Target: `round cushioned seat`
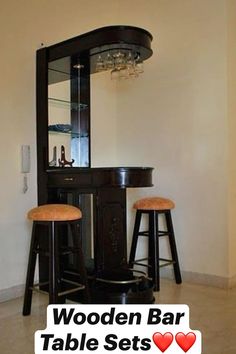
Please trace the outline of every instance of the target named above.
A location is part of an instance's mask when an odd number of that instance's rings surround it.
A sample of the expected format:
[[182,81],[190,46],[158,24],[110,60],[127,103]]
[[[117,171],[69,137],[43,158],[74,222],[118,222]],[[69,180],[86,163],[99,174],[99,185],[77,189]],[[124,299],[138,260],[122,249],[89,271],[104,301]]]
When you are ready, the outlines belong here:
[[139,200],[134,203],[133,208],[139,210],[169,210],[174,208],[175,206],[174,202],[172,200],[160,197],[147,197],[149,198],[144,198]]
[[27,215],[28,219],[35,221],[70,221],[79,219],[83,216],[79,208],[70,205],[64,204],[45,204],[47,205],[42,205],[37,207],[30,210]]

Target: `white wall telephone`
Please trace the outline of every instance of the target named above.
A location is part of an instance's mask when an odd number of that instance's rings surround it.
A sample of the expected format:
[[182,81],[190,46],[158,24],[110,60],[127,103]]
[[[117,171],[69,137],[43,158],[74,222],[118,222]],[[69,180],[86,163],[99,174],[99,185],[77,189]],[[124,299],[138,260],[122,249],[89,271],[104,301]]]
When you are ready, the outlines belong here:
[[21,148],[21,172],[24,173],[23,191],[23,193],[26,193],[28,189],[27,178],[27,173],[31,172],[30,171],[30,146],[28,145],[22,145]]

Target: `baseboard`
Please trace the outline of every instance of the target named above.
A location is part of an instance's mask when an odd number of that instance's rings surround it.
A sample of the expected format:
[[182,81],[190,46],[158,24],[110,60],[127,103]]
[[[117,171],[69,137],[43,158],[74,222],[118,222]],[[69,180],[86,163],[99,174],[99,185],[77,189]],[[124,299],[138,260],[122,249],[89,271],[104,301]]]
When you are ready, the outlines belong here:
[[229,288],[233,288],[236,287],[236,275],[230,278],[229,279]]
[[0,290],[0,303],[3,302],[7,301],[23,296],[24,292],[24,285],[20,285],[9,288]]
[[193,283],[201,285],[217,287],[217,288],[221,288],[225,289],[229,288],[229,280],[227,277],[223,277],[214,275],[198,273],[194,272],[184,271],[182,273],[184,281]]
[[[213,275],[199,273],[187,271],[181,271],[183,282],[188,282],[201,285],[210,286],[227,289],[231,288],[236,287],[236,275],[230,278]],[[24,285],[19,285],[9,288],[0,290],[0,303],[14,299],[23,296],[24,292]],[[174,277],[172,269],[161,269],[161,277],[169,279],[173,279]]]
[[[198,273],[196,272],[185,271],[181,271],[182,277],[183,282],[188,282],[201,285],[210,286],[226,289],[230,289],[231,288],[236,287],[236,276],[229,278],[215,275]],[[173,270],[165,268],[167,269],[161,269],[161,276],[165,278],[172,279],[174,278]]]

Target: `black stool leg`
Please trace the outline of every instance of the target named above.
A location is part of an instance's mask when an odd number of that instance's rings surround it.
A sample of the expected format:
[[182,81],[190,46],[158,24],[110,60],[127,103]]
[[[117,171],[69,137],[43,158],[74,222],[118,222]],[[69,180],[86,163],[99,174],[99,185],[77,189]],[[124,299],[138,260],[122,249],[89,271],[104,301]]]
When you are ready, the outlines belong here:
[[36,222],[33,222],[32,232],[30,248],[28,263],[27,274],[26,281],[24,298],[23,311],[23,315],[25,316],[29,315],[31,311],[32,295],[32,289],[34,281],[35,268],[36,264],[37,256],[37,252],[36,252],[38,244],[38,237],[36,227]]
[[133,263],[135,259],[135,257],[137,246],[138,237],[141,220],[141,212],[142,211],[138,210],[136,212],[134,228],[132,239],[131,250],[130,249],[129,263],[129,267],[131,268],[133,267]]
[[148,249],[149,261],[149,268],[148,275],[153,279],[154,291],[158,291],[160,290],[160,286],[159,255],[159,248],[158,227],[158,214],[155,210],[151,210],[148,214],[149,214],[149,244]]
[[176,283],[178,284],[182,283],[181,273],[180,270],[178,258],[177,249],[176,245],[174,232],[171,214],[171,211],[169,210],[165,213],[167,228],[169,236],[169,240],[172,258],[172,259],[174,262],[173,267],[174,265],[174,271]]
[[58,253],[57,241],[55,226],[55,222],[50,220],[49,225],[49,303],[52,304],[57,304],[58,302],[58,278],[59,280]]
[[82,244],[80,235],[79,230],[79,224],[77,223],[71,223],[70,225],[72,234],[73,246],[73,247],[78,248],[78,253],[77,257],[78,263],[77,261],[77,266],[81,279],[82,283],[85,287],[84,292],[84,299],[86,303],[90,303],[90,295],[87,276],[87,270],[86,272],[84,257],[82,249]]

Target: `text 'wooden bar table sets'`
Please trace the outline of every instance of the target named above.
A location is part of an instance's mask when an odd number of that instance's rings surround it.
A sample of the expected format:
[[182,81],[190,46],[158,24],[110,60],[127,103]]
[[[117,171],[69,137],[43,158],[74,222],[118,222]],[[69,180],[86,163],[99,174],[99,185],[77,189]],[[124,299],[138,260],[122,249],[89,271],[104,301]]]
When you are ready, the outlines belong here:
[[[53,204],[73,205],[83,211],[78,230],[78,239],[82,244],[83,256],[87,274],[87,280],[83,279],[83,285],[88,280],[88,297],[84,300],[84,291],[70,292],[70,285],[80,283],[79,274],[84,265],[78,259],[80,252],[65,253],[65,249],[73,249],[75,239],[73,231],[65,222],[58,228],[56,237],[58,246],[56,251],[64,257],[55,256],[58,261],[57,270],[59,279],[66,279],[62,289],[60,280],[54,285],[63,296],[57,297],[57,302],[64,302],[69,299],[79,302],[104,303],[150,303],[154,301],[152,280],[142,271],[135,271],[129,268],[127,260],[126,217],[126,189],[136,187],[152,187],[152,167],[91,167],[90,140],[90,119],[91,105],[90,94],[91,76],[105,70],[111,70],[111,79],[138,77],[143,71],[143,62],[152,55],[151,45],[152,37],[150,33],[140,28],[128,26],[111,26],[97,29],[79,36],[48,47],[43,47],[37,51],[37,156],[38,178],[38,206]],[[48,259],[51,233],[43,223],[39,223],[39,233],[37,249],[39,254],[39,288],[50,293],[48,284],[50,263]]]

